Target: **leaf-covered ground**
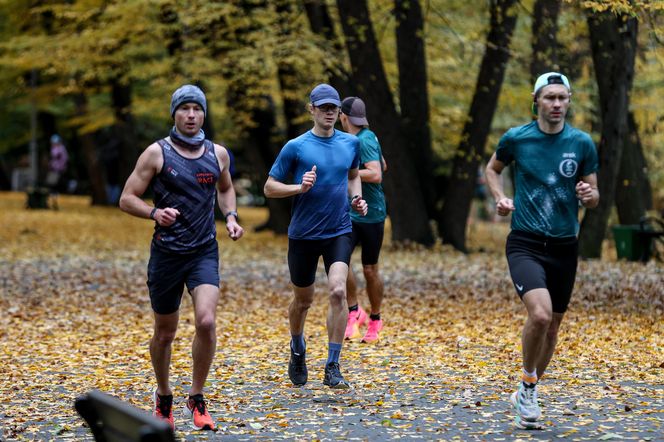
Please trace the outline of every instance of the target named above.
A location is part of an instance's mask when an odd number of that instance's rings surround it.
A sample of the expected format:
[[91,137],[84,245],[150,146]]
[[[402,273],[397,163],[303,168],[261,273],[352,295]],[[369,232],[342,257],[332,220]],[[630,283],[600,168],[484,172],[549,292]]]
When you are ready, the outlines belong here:
[[[465,256],[440,245],[430,250],[385,245],[381,262],[386,285],[383,339],[376,345],[347,342],[342,353],[342,370],[355,387],[351,393],[333,394],[321,384],[326,350],[324,273],[319,272],[317,298],[306,325],[311,379],[305,388],[293,388],[287,379],[288,331],[286,308],[291,299],[286,260],[287,239],[249,230],[267,216],[263,210],[243,208],[239,211],[248,233],[239,243],[230,242],[219,224],[223,284],[218,316],[218,349],[206,393],[220,430],[216,433],[191,432],[177,412],[178,437],[185,440],[218,439],[383,440],[387,439],[500,440],[661,440],[664,432],[664,265],[617,262],[613,259],[580,263],[575,294],[563,325],[557,353],[539,391],[547,429],[536,432],[515,429],[507,397],[517,384],[520,367],[520,332],[525,315],[509,281],[503,252],[506,224],[472,224],[470,244],[478,252]],[[95,387],[147,410],[154,385],[148,350],[152,321],[144,276],[152,225],[111,208],[91,208],[84,198],[61,197],[61,211],[24,210],[24,195],[0,192],[0,440],[92,440],[73,408],[74,398]],[[191,301],[185,297],[171,368],[178,408],[182,406],[190,374],[190,345],[193,334]]]

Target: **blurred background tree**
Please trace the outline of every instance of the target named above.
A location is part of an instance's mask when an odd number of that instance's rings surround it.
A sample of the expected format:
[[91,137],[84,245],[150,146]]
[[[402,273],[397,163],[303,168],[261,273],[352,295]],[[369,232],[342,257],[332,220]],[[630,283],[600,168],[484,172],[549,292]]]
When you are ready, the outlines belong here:
[[[56,132],[64,138],[73,163],[68,173],[74,192],[90,195],[92,204],[113,204],[142,149],[167,133],[172,123],[168,110],[171,92],[183,83],[196,83],[205,90],[211,107],[205,133],[234,152],[237,178],[248,184],[248,203],[265,204],[260,195],[268,169],[284,142],[312,125],[305,108],[311,88],[322,81],[335,85],[343,96],[360,95],[367,103],[369,119],[382,144],[389,167],[385,180],[394,240],[431,244],[437,237],[465,251],[468,218],[479,172],[504,130],[529,121],[533,77],[545,70],[561,70],[569,76],[573,87],[572,124],[592,134],[603,158],[600,178],[603,206],[585,221],[581,236],[584,256],[599,256],[601,243],[610,222],[632,223],[649,210],[664,210],[664,108],[659,104],[664,96],[664,3],[641,0],[542,0],[469,2],[462,0],[216,0],[6,0],[0,3],[0,189],[19,187],[30,163],[30,141],[39,148],[38,183],[44,180],[49,137]],[[264,227],[283,233],[288,222],[289,201],[269,202],[270,216]]]

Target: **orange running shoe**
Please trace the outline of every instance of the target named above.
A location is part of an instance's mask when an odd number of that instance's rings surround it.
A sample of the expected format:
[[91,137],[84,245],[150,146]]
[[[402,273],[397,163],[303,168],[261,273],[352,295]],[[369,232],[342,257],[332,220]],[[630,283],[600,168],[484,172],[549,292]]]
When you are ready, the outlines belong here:
[[170,425],[173,430],[175,430],[172,408],[173,399],[173,395],[158,395],[156,388],[153,393],[153,398],[154,404],[153,411],[153,415],[158,418],[165,421]]
[[216,431],[214,422],[207,409],[203,394],[197,394],[189,397],[185,405],[184,412],[186,417],[191,419],[192,427],[197,430],[209,430]]
[[359,338],[361,335],[359,328],[366,323],[368,317],[365,311],[360,307],[358,307],[358,310],[349,312],[348,317],[347,324],[345,332],[345,338],[346,340]]
[[378,341],[379,337],[379,333],[383,327],[383,323],[381,319],[375,320],[370,319],[368,327],[365,335],[361,341],[365,343],[370,343]]

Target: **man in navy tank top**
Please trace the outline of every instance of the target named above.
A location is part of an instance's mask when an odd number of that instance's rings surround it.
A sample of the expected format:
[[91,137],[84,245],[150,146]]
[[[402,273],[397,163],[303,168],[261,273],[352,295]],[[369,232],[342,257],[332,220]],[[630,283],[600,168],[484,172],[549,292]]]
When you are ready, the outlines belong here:
[[[201,128],[205,119],[207,106],[205,95],[197,86],[185,85],[173,92],[170,109],[174,124],[168,137],[151,144],[140,156],[134,170],[126,182],[120,201],[120,208],[131,215],[154,220],[155,225],[148,268],[148,285],[154,317],[154,332],[150,344],[150,353],[157,385],[153,395],[154,404],[153,415],[168,421],[174,429],[173,411],[173,393],[169,380],[172,343],[175,337],[179,319],[179,309],[184,285],[191,295],[195,319],[195,335],[192,347],[193,365],[192,384],[183,410],[195,429],[215,430],[215,424],[208,411],[202,391],[214,357],[216,345],[215,315],[219,297],[219,260],[214,213],[215,197],[225,218],[227,233],[235,241],[243,235],[243,228],[238,224],[235,193],[229,172],[230,161],[227,149],[208,140]],[[154,206],[150,206],[141,198],[151,182],[153,186]]]
[[[496,212],[503,217],[512,214],[511,231],[506,242],[506,255],[513,284],[527,311],[527,319],[522,332],[523,367],[518,388],[509,398],[517,412],[516,425],[525,428],[538,428],[541,413],[537,399],[537,383],[544,373],[554,353],[559,328],[570,301],[576,275],[578,247],[577,237],[579,229],[578,207],[595,208],[599,202],[596,173],[598,168],[597,152],[590,136],[565,122],[571,99],[571,86],[566,76],[555,72],[542,74],[536,81],[533,92],[533,111],[538,118],[528,124],[508,130],[502,137],[486,168],[487,183],[496,201]],[[509,163],[514,166],[515,192],[513,199],[506,196],[499,175]]]
[[288,263],[294,296],[288,310],[291,338],[288,371],[291,382],[295,385],[304,385],[308,379],[304,333],[304,322],[314,297],[314,285],[318,261],[322,255],[328,279],[329,305],[327,320],[328,342],[328,356],[324,371],[324,384],[335,389],[347,389],[351,386],[340,373],[339,359],[347,320],[346,282],[352,246],[352,228],[349,212],[351,207],[363,217],[367,212],[367,205],[363,199],[359,170],[360,151],[358,137],[334,129],[341,105],[338,91],[326,84],[320,84],[311,91],[309,108],[314,124],[312,129],[285,144],[270,171],[263,190],[267,198],[293,197],[292,215],[288,230],[289,241]]

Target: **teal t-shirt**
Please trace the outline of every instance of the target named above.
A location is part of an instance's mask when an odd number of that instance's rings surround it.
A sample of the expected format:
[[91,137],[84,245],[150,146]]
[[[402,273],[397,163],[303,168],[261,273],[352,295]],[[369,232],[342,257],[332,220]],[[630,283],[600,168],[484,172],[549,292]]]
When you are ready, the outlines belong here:
[[518,230],[551,237],[567,237],[576,236],[579,230],[578,215],[579,202],[576,196],[575,186],[582,176],[586,176],[596,172],[598,168],[598,159],[594,143],[588,134],[567,124],[558,134],[547,134],[540,130],[536,120],[528,124],[508,130],[499,141],[495,157],[506,165],[514,162],[515,172],[515,191],[514,200],[515,210],[512,214],[511,226],[513,230]]
[[[362,189],[363,199],[367,202],[368,208],[367,215],[363,217],[353,210],[349,210],[352,222],[369,223],[376,223],[383,222],[386,217],[386,204],[382,184],[362,182]],[[381,175],[382,173],[382,151],[378,140],[375,134],[367,128],[363,128],[357,135],[360,141],[360,169],[365,169],[364,164],[373,161],[377,161],[381,163]]]

